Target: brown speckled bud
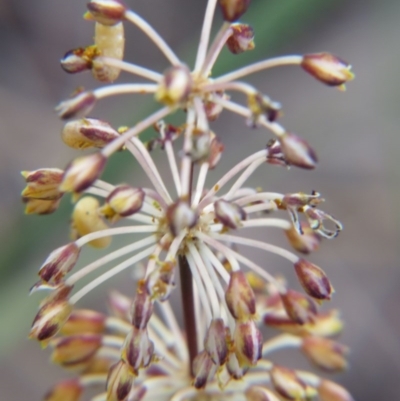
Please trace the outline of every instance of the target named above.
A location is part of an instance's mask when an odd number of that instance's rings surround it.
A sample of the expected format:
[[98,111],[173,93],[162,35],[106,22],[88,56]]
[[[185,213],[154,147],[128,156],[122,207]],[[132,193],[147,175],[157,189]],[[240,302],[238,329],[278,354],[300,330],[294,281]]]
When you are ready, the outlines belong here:
[[75,120],[68,122],[64,127],[62,131],[62,139],[65,144],[75,149],[85,149],[93,147],[102,148],[112,141],[120,136],[117,131],[112,128],[108,123],[100,120],[88,118],[82,118],[84,119]]
[[311,362],[315,364],[318,367],[326,371],[333,372],[341,371],[347,368],[347,363],[346,356],[350,350],[344,345],[328,339],[314,336],[306,336],[303,340],[301,349]]
[[280,103],[274,102],[268,97],[258,92],[248,95],[247,99],[248,103],[248,107],[252,114],[250,121],[250,126],[257,126],[259,116],[265,115],[268,121],[272,122],[278,119],[281,113],[281,107]]
[[62,69],[68,73],[73,74],[88,70],[90,70],[92,66],[92,60],[88,57],[87,52],[87,48],[79,48],[68,51],[60,61]]
[[106,164],[107,158],[100,153],[96,153],[91,155],[80,157],[74,160],[66,167],[62,182],[59,188],[61,191],[78,193],[83,191],[92,185],[102,173]]
[[225,21],[233,22],[239,19],[247,10],[250,4],[251,0],[219,0],[219,4]]
[[21,173],[27,184],[21,194],[25,198],[29,198],[45,200],[57,200],[61,198],[63,194],[58,188],[64,174],[63,170],[55,168],[44,168],[32,171],[22,171]]
[[175,287],[175,264],[170,262],[163,262],[159,268],[154,270],[148,277],[145,284],[147,291],[150,295],[152,299],[156,299],[162,302],[168,299],[172,291]]
[[280,401],[280,399],[270,390],[264,387],[254,386],[253,386],[246,390],[245,395],[246,397],[246,401]]
[[222,154],[224,150],[224,146],[222,142],[220,141],[218,137],[214,136],[211,140],[210,147],[210,151],[208,159],[209,167],[210,170],[214,169],[217,165],[221,158]]
[[67,321],[61,329],[60,334],[67,336],[83,333],[90,333],[94,334],[97,333],[99,334],[104,332],[106,327],[106,316],[99,312],[91,310],[85,309],[78,310],[74,310],[69,317]]
[[195,388],[200,389],[205,387],[208,381],[212,379],[215,374],[217,368],[210,357],[205,350],[203,351],[194,358],[193,363],[194,382],[193,384]]
[[305,140],[296,135],[292,133],[287,133],[279,139],[281,145],[281,149],[284,155],[286,162],[291,165],[302,168],[307,169],[314,169],[318,160],[315,152]]
[[229,284],[225,294],[227,305],[233,317],[239,320],[246,320],[251,318],[256,313],[256,302],[254,293],[244,273],[239,270],[231,273]]
[[51,341],[50,345],[54,348],[51,356],[52,362],[59,364],[65,367],[73,367],[89,361],[96,353],[102,344],[102,335],[85,333],[75,335],[57,338]]
[[152,360],[153,355],[154,351],[154,344],[150,339],[147,330],[138,329],[134,327],[127,336],[124,344],[122,350],[122,358],[131,368],[135,372],[137,372],[139,368],[143,368],[148,366]]
[[318,249],[321,241],[321,237],[306,223],[302,221],[301,226],[302,235],[297,230],[293,225],[290,229],[284,231],[291,246],[296,250],[304,254],[308,254]]
[[79,257],[80,252],[80,248],[73,242],[52,251],[43,264],[40,268],[38,273],[41,279],[46,282],[51,282],[57,285],[61,281],[68,272],[70,272],[75,265]]
[[235,23],[230,26],[233,32],[231,36],[227,40],[226,44],[229,50],[234,54],[239,54],[246,51],[253,50],[255,46],[254,41],[254,32],[253,28],[249,25],[240,23]]
[[343,387],[331,381],[327,380],[322,380],[318,388],[318,395],[321,401],[354,401],[354,400],[350,393]]
[[134,376],[130,371],[129,366],[125,362],[121,360],[112,366],[109,371],[106,388],[107,392],[107,401],[125,401],[127,398],[132,388]]
[[139,329],[143,329],[146,327],[149,320],[153,312],[153,302],[150,297],[146,290],[144,281],[139,281],[136,295],[132,305],[132,325]]
[[354,79],[354,75],[351,71],[351,65],[329,53],[317,53],[315,54],[308,54],[303,56],[303,59],[301,64],[302,68],[318,80],[330,86],[341,86],[350,80]]
[[169,106],[175,106],[185,102],[190,94],[193,86],[193,82],[190,71],[186,65],[178,65],[170,68],[165,72],[161,82],[160,83],[155,96],[157,101],[161,102]]
[[115,0],[91,0],[87,5],[91,17],[101,24],[106,25],[114,25],[118,23],[124,19],[127,9],[125,5],[121,1]]
[[291,319],[297,323],[302,324],[314,321],[315,317],[317,313],[317,308],[316,304],[313,300],[306,296],[300,293],[293,290],[288,290],[285,294],[281,294],[281,299],[286,312]]
[[44,401],[79,401],[82,393],[83,392],[83,388],[80,382],[79,378],[67,380],[60,382],[53,387],[44,397]]
[[262,354],[262,350],[263,340],[262,335],[256,324],[253,320],[246,321],[248,322],[237,323],[235,329],[234,334],[235,354],[241,367],[248,367],[256,365],[257,361],[261,358]]
[[216,366],[222,366],[226,361],[228,355],[227,332],[224,322],[221,318],[212,320],[209,327],[205,338],[204,345],[205,350]]
[[241,222],[247,218],[246,214],[242,207],[233,203],[220,199],[214,203],[214,209],[215,215],[219,222],[221,222],[224,226],[232,229],[236,229],[241,226]]
[[304,259],[299,259],[294,266],[300,283],[308,295],[320,300],[325,300],[330,299],[333,292],[333,288],[328,278],[322,269],[315,265]]
[[96,102],[96,98],[93,92],[87,91],[82,91],[75,94],[70,98],[66,100],[61,102],[56,106],[55,110],[61,119],[67,119],[86,116],[93,108]]
[[[72,214],[71,229],[71,235],[73,239],[77,239],[87,234],[107,229],[108,227],[99,215],[98,210],[100,205],[98,200],[96,198],[89,196],[85,196],[76,203]],[[90,241],[88,244],[96,248],[106,248],[111,242],[111,237],[107,236]]]
[[195,226],[198,220],[198,216],[196,212],[190,207],[188,203],[182,200],[178,200],[169,207],[166,214],[167,221],[171,232],[174,236],[178,236],[184,229],[189,229]]

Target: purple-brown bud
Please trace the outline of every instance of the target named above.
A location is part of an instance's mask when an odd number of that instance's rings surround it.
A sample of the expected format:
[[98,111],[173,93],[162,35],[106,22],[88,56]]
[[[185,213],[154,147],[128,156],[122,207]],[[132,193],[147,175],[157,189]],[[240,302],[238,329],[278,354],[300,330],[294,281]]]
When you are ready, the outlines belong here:
[[299,281],[306,293],[314,298],[321,300],[326,300],[330,299],[333,292],[333,288],[328,278],[322,269],[315,265],[304,259],[299,259],[294,265]]
[[349,351],[348,347],[331,340],[314,336],[306,336],[303,340],[301,349],[310,361],[323,370],[332,372],[341,371],[347,368],[347,363],[346,356]]
[[232,35],[227,40],[226,44],[229,50],[234,54],[239,54],[246,51],[252,50],[255,48],[254,39],[254,30],[250,25],[246,24],[239,23],[235,23],[230,26],[232,31]]
[[214,203],[214,210],[216,218],[226,227],[228,227],[232,229],[236,229],[241,226],[241,222],[247,218],[246,214],[242,207],[234,203],[229,202],[221,199]]
[[302,233],[301,235],[293,225],[290,229],[284,231],[291,246],[296,250],[304,254],[308,254],[318,249],[321,241],[321,237],[306,223],[302,222],[300,225]]
[[92,18],[102,25],[114,25],[118,23],[125,18],[125,13],[127,10],[126,6],[120,1],[116,0],[92,0],[86,5]]
[[179,200],[171,205],[166,212],[166,216],[171,233],[175,236],[178,236],[183,230],[191,228],[195,226],[198,220],[198,216],[195,210],[193,210],[185,200]]
[[236,353],[230,352],[228,356],[227,362],[226,364],[227,370],[229,374],[234,380],[238,380],[242,379],[244,375],[247,371],[249,367],[241,366],[240,367],[239,362],[235,354]]
[[25,205],[25,214],[32,214],[45,215],[50,214],[57,210],[59,206],[61,199],[55,200],[45,200],[29,198],[22,197],[22,200]]
[[147,330],[138,329],[134,327],[127,336],[124,344],[122,350],[122,359],[131,367],[132,371],[136,373],[140,368],[144,368],[148,366],[151,362],[153,357],[154,351],[154,344],[150,339]]
[[250,4],[251,0],[219,0],[219,4],[223,15],[224,20],[229,22],[233,22],[239,19],[247,10]]
[[79,91],[73,94],[71,98],[61,102],[56,106],[55,110],[61,119],[67,119],[86,116],[93,108],[96,102],[96,97],[93,92],[89,91]]
[[281,145],[281,149],[284,155],[286,162],[291,165],[306,169],[314,169],[318,160],[315,152],[305,140],[296,135],[292,133],[285,133],[279,140]]
[[44,168],[33,171],[22,171],[21,173],[27,184],[21,194],[25,198],[31,198],[45,200],[57,200],[61,198],[63,194],[58,188],[64,174],[63,170],[55,168]]
[[341,86],[350,80],[354,79],[354,75],[351,71],[351,65],[329,53],[317,53],[315,54],[310,54],[304,55],[301,65],[303,69],[315,78],[324,83],[330,86]]
[[306,296],[300,293],[293,290],[287,290],[286,294],[281,294],[281,299],[286,312],[291,319],[297,323],[302,324],[310,322],[313,322],[317,313],[317,308],[316,304],[313,300]]
[[67,380],[60,382],[53,387],[44,397],[44,401],[79,401],[82,393],[83,392],[83,388],[78,378],[74,379]]
[[354,401],[354,400],[350,393],[343,387],[331,381],[323,379],[318,388],[318,395],[321,401]]
[[68,51],[60,61],[61,66],[63,70],[69,73],[73,74],[92,69],[92,61],[95,56],[98,56],[98,52],[96,46],[89,46],[85,48],[79,48]]
[[215,168],[219,162],[221,158],[222,154],[224,150],[224,146],[222,142],[220,141],[218,137],[215,136],[211,139],[209,157],[208,156],[209,169],[211,170]]
[[262,350],[263,340],[262,335],[256,324],[253,320],[248,320],[250,321],[240,323],[236,323],[234,334],[235,354],[241,367],[248,367],[256,365],[257,361],[261,358],[262,354]]
[[38,273],[41,279],[46,282],[50,282],[55,284],[59,284],[66,274],[72,270],[76,263],[79,257],[80,252],[80,248],[73,242],[52,251],[43,264],[40,268]]
[[200,389],[205,387],[208,381],[212,379],[216,372],[217,367],[213,362],[211,358],[206,351],[202,351],[194,358],[193,363],[194,382],[193,384],[195,388]]
[[247,98],[248,103],[248,107],[252,114],[250,118],[250,126],[257,126],[258,120],[260,116],[265,115],[268,121],[272,122],[278,119],[281,113],[281,105],[278,103],[273,101],[268,97],[258,92],[247,95],[249,96]]
[[279,141],[275,139],[271,139],[267,144],[266,146],[267,152],[267,163],[287,167],[289,164],[284,155],[282,149],[281,145]]
[[186,65],[178,65],[170,68],[165,72],[161,82],[160,83],[155,96],[157,101],[161,102],[169,106],[175,106],[185,102],[190,94],[193,86],[193,82],[190,71]]
[[107,392],[107,401],[125,401],[127,398],[132,388],[134,376],[130,371],[129,366],[122,360],[112,366],[109,371],[106,388]]
[[79,310],[74,310],[71,314],[66,322],[60,331],[60,334],[67,336],[83,333],[101,334],[105,331],[106,325],[106,316],[99,312],[91,310],[85,309],[81,309]]
[[245,275],[241,270],[231,272],[229,284],[225,294],[226,303],[233,317],[238,320],[247,320],[252,318],[256,311],[256,302],[254,293]]
[[204,345],[205,350],[215,365],[220,366],[224,364],[228,356],[227,331],[223,320],[220,318],[212,320],[209,327],[205,338]]
[[153,312],[153,302],[150,297],[146,290],[144,281],[139,281],[136,295],[132,305],[132,325],[138,329],[143,329],[146,327],[149,320]]

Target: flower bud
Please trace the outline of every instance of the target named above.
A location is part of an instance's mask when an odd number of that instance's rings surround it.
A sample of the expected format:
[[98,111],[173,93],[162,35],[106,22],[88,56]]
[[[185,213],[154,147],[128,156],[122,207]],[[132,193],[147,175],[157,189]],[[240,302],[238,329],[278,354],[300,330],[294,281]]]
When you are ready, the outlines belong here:
[[98,56],[98,52],[96,46],[89,46],[85,48],[79,48],[68,51],[60,61],[61,66],[63,70],[69,73],[73,74],[92,69],[92,62],[94,57]]
[[320,384],[318,388],[318,395],[321,401],[354,401],[354,400],[350,393],[343,387],[331,381],[323,379]]
[[219,138],[214,135],[212,139],[211,139],[209,155],[208,159],[209,167],[210,170],[214,169],[217,165],[221,158],[224,147],[223,143],[219,140]]
[[134,375],[130,371],[129,366],[125,362],[121,360],[112,366],[109,371],[106,388],[107,390],[107,401],[125,401],[131,391],[134,379]]
[[190,157],[191,155],[192,162],[196,163],[206,161],[209,157],[211,141],[212,139],[212,135],[210,131],[206,131],[194,130],[192,137],[192,148],[190,152]]
[[296,250],[304,254],[308,254],[318,249],[320,244],[321,240],[320,236],[306,223],[302,222],[300,225],[302,233],[301,235],[293,225],[290,229],[284,231],[291,246]]
[[58,209],[60,203],[60,199],[56,200],[43,200],[39,199],[27,198],[23,197],[22,200],[25,205],[25,214],[33,214],[44,215],[52,213]]
[[63,337],[52,340],[51,345],[54,349],[52,355],[52,361],[65,367],[71,367],[79,365],[88,361],[94,356],[102,344],[102,337],[97,334],[92,334],[84,333],[86,334],[81,334]]
[[[87,234],[107,229],[108,227],[99,215],[98,211],[99,207],[99,201],[95,198],[91,196],[85,196],[76,203],[72,214],[71,231],[71,235],[73,239],[77,239]],[[89,242],[90,245],[96,248],[106,248],[111,242],[111,237],[109,236],[96,239]]]
[[66,168],[63,178],[63,180],[59,187],[61,191],[78,193],[83,191],[92,185],[96,181],[103,171],[107,160],[107,158],[100,153],[97,153],[77,158],[72,161]]
[[323,370],[332,372],[341,371],[347,368],[347,362],[345,358],[349,351],[348,347],[331,340],[314,336],[306,336],[303,340],[301,349],[311,362]]
[[125,340],[122,350],[122,358],[131,368],[136,374],[139,368],[144,368],[148,366],[152,360],[154,351],[154,346],[153,342],[149,338],[147,330],[138,329],[134,327],[127,336]]
[[96,97],[93,92],[89,91],[79,91],[73,94],[71,98],[61,102],[56,106],[55,110],[61,119],[67,119],[85,116],[90,113],[94,106],[96,101]]
[[294,266],[300,283],[308,295],[312,296],[314,298],[322,300],[330,299],[333,292],[334,291],[328,278],[322,269],[304,259],[299,259]]
[[139,281],[138,287],[136,295],[132,305],[132,325],[138,329],[144,329],[147,325],[147,324],[150,319],[153,312],[153,302],[147,292],[145,287],[145,283],[143,281]]
[[169,106],[175,106],[185,102],[190,94],[193,86],[193,83],[190,71],[186,65],[178,65],[170,68],[165,72],[161,82],[160,83],[155,96],[157,101],[161,102]]
[[241,226],[241,222],[246,219],[246,214],[244,210],[239,205],[220,199],[214,203],[214,210],[216,218],[226,227],[228,227],[232,229],[236,229]]
[[246,401],[280,401],[280,400],[273,392],[268,389],[264,387],[258,386],[253,386],[249,388],[245,391]]
[[282,149],[281,145],[279,141],[275,139],[271,139],[267,144],[266,146],[267,152],[267,163],[287,167],[289,164],[284,155]]
[[194,382],[193,384],[195,388],[200,389],[205,387],[208,381],[212,379],[216,372],[217,367],[216,366],[206,351],[202,351],[194,358],[193,362],[193,366]]
[[239,362],[235,354],[236,353],[230,352],[228,356],[228,359],[226,364],[227,370],[229,374],[234,380],[238,380],[242,379],[244,375],[247,371],[249,367],[241,366],[240,367]]
[[332,54],[326,53],[318,53],[314,54],[310,54],[304,55],[301,65],[304,70],[320,81],[330,86],[342,86],[348,81],[354,79],[354,75],[351,71],[351,65],[350,65]]
[[232,35],[227,40],[226,44],[229,50],[234,54],[239,54],[246,51],[252,50],[255,48],[254,39],[254,30],[250,25],[246,24],[239,23],[235,23],[230,26],[232,31]]
[[178,236],[183,230],[192,228],[196,225],[198,218],[197,213],[191,208],[187,202],[182,200],[178,200],[178,201],[171,205],[166,212],[166,216],[171,233],[175,236]]
[[281,299],[286,312],[291,319],[297,323],[302,324],[314,321],[315,316],[317,313],[317,307],[314,301],[302,294],[293,290],[287,290],[286,294],[281,294]]
[[281,149],[288,164],[296,166],[301,168],[308,169],[314,169],[318,160],[315,152],[305,140],[294,134],[290,133],[285,133],[279,140],[281,145]]
[[168,262],[162,262],[161,266],[157,269],[150,273],[146,280],[146,288],[152,299],[156,299],[162,302],[168,299],[172,291],[175,287],[175,267],[174,263]]
[[219,0],[219,4],[223,15],[224,20],[229,22],[233,22],[239,19],[247,10],[250,4],[250,0]]
[[226,303],[233,317],[239,320],[246,320],[251,318],[256,313],[256,302],[254,293],[243,272],[239,270],[231,273],[229,284],[225,294]]
[[[338,235],[343,228],[341,222],[336,219],[332,216],[320,210],[309,207],[305,207],[304,212],[312,229],[315,230],[322,236],[329,239],[334,238]],[[334,230],[328,229],[330,228],[325,227],[324,223],[326,220],[334,225]]]
[[117,291],[114,290],[109,293],[108,299],[108,305],[113,315],[123,320],[129,320],[129,313],[131,306],[131,299]]
[[86,5],[92,18],[102,25],[114,25],[118,23],[124,19],[127,9],[121,1],[115,0],[92,0]]
[[215,365],[219,366],[223,365],[226,361],[228,355],[227,332],[224,322],[221,318],[212,320],[209,327],[205,338],[204,345],[205,350]]
[[40,169],[33,171],[22,171],[21,173],[25,180],[27,185],[22,192],[21,195],[26,198],[31,198],[45,200],[57,200],[61,198],[63,194],[58,188],[63,176],[64,171],[56,168],[47,168],[45,169]]
[[234,334],[235,354],[241,367],[248,367],[256,365],[257,361],[261,358],[262,354],[262,350],[263,340],[262,335],[256,324],[252,319],[248,321],[243,323],[237,323],[235,329]]
[[80,249],[74,242],[53,250],[40,268],[38,273],[41,279],[46,282],[51,282],[55,284],[59,284],[66,274],[72,270],[76,263],[79,257]]
[[77,379],[73,379],[67,380],[60,382],[53,387],[44,397],[44,401],[79,401],[82,393],[83,392],[83,388],[79,381],[78,377]]
[[268,97],[258,92],[249,94],[247,99],[248,103],[248,107],[252,114],[250,121],[250,126],[257,126],[259,116],[265,115],[268,121],[272,122],[276,120],[280,116],[281,112],[280,113],[281,105],[278,103],[273,101]]
[[71,314],[66,322],[59,332],[63,335],[68,336],[77,334],[86,333],[100,334],[104,332],[106,327],[106,316],[99,312],[91,310],[83,309],[78,310],[74,310]]

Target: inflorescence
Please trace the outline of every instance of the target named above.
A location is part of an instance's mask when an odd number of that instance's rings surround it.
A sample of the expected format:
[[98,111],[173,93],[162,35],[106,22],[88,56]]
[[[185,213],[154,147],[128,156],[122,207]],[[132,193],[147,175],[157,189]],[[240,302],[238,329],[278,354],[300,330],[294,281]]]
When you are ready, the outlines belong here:
[[[315,152],[306,141],[278,124],[281,105],[240,79],[250,74],[277,66],[296,65],[326,85],[342,88],[353,76],[349,64],[328,53],[284,56],[260,61],[218,77],[211,77],[213,67],[223,47],[237,54],[254,49],[254,33],[251,26],[237,21],[249,8],[250,0],[208,0],[195,65],[192,70],[182,62],[159,34],[142,18],[118,0],[91,0],[84,18],[95,23],[95,44],[69,51],[61,61],[62,68],[70,74],[91,70],[95,79],[105,83],[114,82],[122,71],[147,79],[149,83],[112,84],[92,90],[78,90],[55,108],[62,119],[69,119],[62,131],[62,140],[74,149],[99,148],[98,152],[76,158],[65,169],[47,168],[22,173],[27,185],[22,194],[27,213],[46,214],[54,212],[65,194],[73,194],[72,242],[53,251],[40,268],[38,281],[31,291],[47,290],[50,294],[42,301],[29,336],[51,347],[54,362],[78,372],[78,377],[58,383],[46,396],[45,401],[78,401],[87,387],[100,388],[93,401],[182,400],[294,400],[351,401],[352,397],[344,388],[313,373],[281,367],[270,360],[271,353],[284,348],[297,348],[316,366],[326,371],[339,371],[346,367],[347,347],[329,338],[341,332],[342,324],[337,311],[319,312],[319,304],[331,298],[333,287],[324,271],[298,254],[306,255],[318,248],[322,238],[335,238],[342,228],[340,221],[318,208],[323,200],[318,192],[280,194],[246,186],[246,182],[256,169],[266,164],[313,169],[318,161]],[[264,148],[246,157],[206,188],[207,172],[217,167],[225,146],[209,126],[224,110],[244,117],[249,128],[265,126],[274,136]],[[114,128],[106,122],[88,117],[96,102],[105,97],[128,93],[153,95],[162,108],[130,127]],[[118,273],[142,262],[145,268],[132,299],[113,290],[109,297],[110,316],[93,310],[77,309],[75,305],[92,290]],[[124,27],[125,23],[133,23],[149,37],[172,65],[162,74],[123,60],[124,52]],[[145,172],[150,182],[148,187],[135,187],[128,184],[113,185],[100,179],[108,159],[121,151],[131,153]],[[240,253],[241,245],[280,255],[292,265],[304,292],[289,289],[284,278],[271,275],[266,269]],[[134,241],[73,272],[83,246],[107,248],[113,236],[135,234]],[[271,227],[283,230],[296,253],[271,244],[241,235],[241,231],[251,227]],[[165,152],[175,188],[168,188],[150,153],[156,146]],[[170,294],[174,291],[177,271],[180,275],[184,324],[182,329],[169,302]],[[211,29],[215,8],[219,5],[225,21],[210,44]],[[116,265],[75,291],[79,282],[108,263]],[[186,121],[175,127],[165,119],[178,110],[186,112]],[[264,324],[282,331],[280,335],[264,340],[259,327]],[[140,134],[153,126],[158,137],[146,143],[139,138]],[[243,105],[230,100],[229,92],[241,92],[248,102]],[[288,219],[270,216],[279,211],[287,212]]]

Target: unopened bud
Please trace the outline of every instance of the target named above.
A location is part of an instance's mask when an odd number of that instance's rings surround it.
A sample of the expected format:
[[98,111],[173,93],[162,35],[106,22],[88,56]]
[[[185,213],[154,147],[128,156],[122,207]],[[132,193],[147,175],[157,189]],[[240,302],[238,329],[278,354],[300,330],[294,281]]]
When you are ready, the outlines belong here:
[[83,309],[78,310],[74,310],[71,314],[66,322],[60,331],[61,334],[67,336],[84,333],[100,334],[103,333],[106,327],[106,316],[99,312],[91,310]]
[[343,387],[331,381],[323,379],[318,388],[318,395],[321,401],[354,401],[354,400],[350,393]]
[[291,319],[297,323],[302,324],[314,321],[315,317],[317,313],[317,307],[314,301],[308,297],[300,293],[293,290],[287,290],[286,294],[281,294],[281,299],[286,312]]
[[231,273],[229,284],[225,294],[227,305],[231,313],[235,319],[242,320],[250,319],[256,313],[256,302],[254,293],[243,272],[239,270]]
[[45,215],[50,214],[54,212],[58,209],[61,199],[55,200],[43,200],[39,199],[27,198],[23,197],[22,200],[25,205],[25,214],[32,214]]
[[187,202],[182,200],[178,200],[168,208],[166,215],[169,227],[171,232],[174,236],[178,236],[183,230],[192,228],[196,225],[198,218],[197,213],[191,208]]
[[103,171],[106,164],[107,158],[100,153],[96,153],[91,155],[80,157],[74,160],[66,167],[62,182],[59,187],[61,191],[78,193],[83,191],[92,185],[96,181]]
[[229,374],[234,380],[238,380],[242,379],[244,375],[247,371],[248,367],[244,366],[240,366],[239,362],[235,354],[236,353],[230,352],[228,356],[228,359],[226,364],[227,370]]
[[46,282],[51,282],[55,284],[59,284],[66,274],[72,270],[76,263],[79,257],[80,252],[80,248],[73,242],[72,242],[53,251],[48,257],[40,268],[38,273],[42,280]]
[[31,198],[45,200],[57,200],[61,198],[63,194],[58,188],[64,174],[63,170],[55,168],[44,168],[33,171],[22,171],[21,173],[25,180],[27,185],[22,192],[21,195],[26,198]]
[[205,387],[208,381],[212,379],[216,372],[217,367],[216,366],[206,351],[203,351],[194,358],[193,363],[194,382],[193,384],[195,388],[200,389]]
[[266,146],[267,152],[267,163],[287,167],[289,164],[284,155],[282,149],[281,145],[279,141],[275,139],[271,139],[267,144]]
[[354,79],[354,75],[351,71],[351,65],[329,53],[318,53],[314,54],[310,54],[304,55],[301,65],[304,70],[320,81],[330,86],[341,86],[350,80]]
[[44,401],[79,401],[82,393],[83,392],[83,388],[78,378],[74,379],[67,380],[60,382],[53,387],[44,397]]
[[[343,227],[340,221],[339,221],[332,216],[326,213],[321,210],[315,209],[311,207],[305,207],[304,212],[312,229],[315,230],[322,236],[329,239],[334,238],[342,231]],[[334,229],[333,230],[325,226],[324,222],[328,222],[334,225]]]
[[232,229],[236,229],[241,226],[242,221],[246,219],[246,214],[244,210],[239,205],[220,199],[214,203],[214,210],[216,218],[226,227],[228,227]]
[[291,246],[296,250],[304,254],[308,254],[318,249],[321,241],[321,237],[306,223],[302,222],[300,225],[302,233],[301,235],[294,225],[289,229],[285,230],[286,236]]
[[318,160],[315,152],[305,140],[296,135],[292,133],[285,133],[279,140],[281,145],[281,149],[288,164],[296,166],[301,168],[308,169],[314,169]]
[[148,366],[152,360],[154,352],[154,344],[150,339],[147,330],[138,329],[134,327],[127,336],[124,343],[122,351],[122,358],[131,368],[134,372],[138,372],[139,368],[144,368]]
[[132,325],[139,329],[143,329],[146,327],[149,320],[153,312],[153,302],[147,292],[145,286],[145,282],[139,282],[137,292],[134,300],[132,306]]
[[220,141],[218,137],[215,136],[211,139],[209,157],[208,156],[209,169],[211,170],[215,168],[220,160],[223,152],[224,150],[224,146],[222,142]]
[[161,266],[153,271],[146,280],[146,288],[152,299],[156,299],[162,302],[168,299],[172,291],[175,287],[175,264],[171,262],[162,262]]
[[250,0],[219,0],[219,4],[225,21],[233,22],[239,19],[247,10],[250,4]]
[[324,338],[313,336],[306,336],[303,340],[301,349],[311,362],[321,369],[334,372],[343,370],[347,368],[347,363],[346,356],[349,351],[348,347],[334,341]]
[[[90,233],[104,230],[109,228],[99,215],[98,211],[99,207],[99,202],[95,197],[87,196],[82,198],[76,203],[72,214],[71,229],[71,234],[73,239],[77,239],[85,235]],[[111,242],[111,237],[107,236],[96,239],[89,242],[90,245],[96,248],[106,248]]]
[[254,39],[254,30],[250,25],[246,24],[239,23],[235,23],[230,26],[232,31],[232,35],[227,40],[226,44],[229,50],[234,54],[239,54],[246,51],[252,50],[255,48]]
[[253,386],[249,388],[245,391],[246,401],[280,401],[280,399],[270,390],[264,387],[258,386]]
[[93,92],[89,91],[82,91],[75,94],[70,98],[66,100],[61,102],[56,106],[55,110],[61,119],[67,119],[86,116],[92,110],[94,106],[96,101],[96,97]]
[[131,391],[134,379],[134,375],[130,372],[130,368],[125,362],[121,360],[112,366],[109,371],[106,388],[107,392],[107,401],[125,401]]
[[330,299],[333,292],[333,288],[328,278],[322,269],[315,265],[304,259],[299,259],[294,266],[299,280],[306,293],[314,298],[322,300]]
[[118,23],[124,19],[127,9],[125,5],[121,2],[117,0],[92,0],[86,5],[91,15],[91,17],[101,24],[106,25],[114,25]]
[[190,71],[186,65],[178,65],[170,68],[165,72],[161,82],[160,83],[155,96],[157,101],[161,102],[169,106],[175,106],[185,102],[190,94],[192,89],[193,83]]
[[256,365],[257,361],[261,358],[262,354],[262,350],[263,340],[262,335],[256,324],[253,320],[248,320],[250,321],[240,323],[236,323],[234,334],[235,353],[238,360],[240,366],[248,367]]
[[250,125],[257,126],[258,120],[260,116],[265,115],[268,121],[272,122],[278,119],[281,113],[280,110],[282,106],[278,103],[273,101],[268,97],[258,92],[248,95],[248,107],[252,114],[250,121]]
[[79,48],[68,51],[60,61],[61,66],[63,70],[69,73],[73,74],[92,69],[92,62],[94,57],[98,55],[98,52],[96,46],[89,46],[85,48]]
[[205,350],[216,366],[222,366],[226,361],[228,355],[227,334],[227,330],[223,320],[221,318],[212,320],[209,327],[206,335],[204,344]]

